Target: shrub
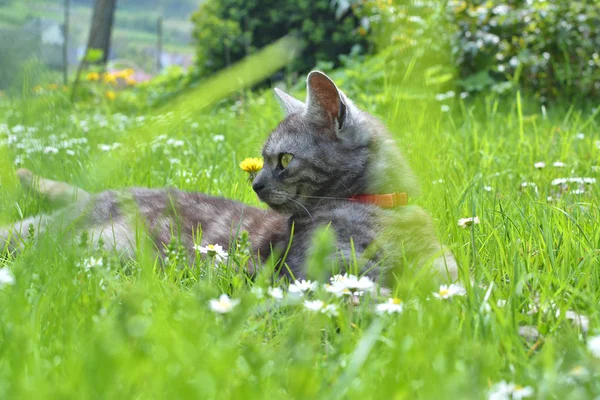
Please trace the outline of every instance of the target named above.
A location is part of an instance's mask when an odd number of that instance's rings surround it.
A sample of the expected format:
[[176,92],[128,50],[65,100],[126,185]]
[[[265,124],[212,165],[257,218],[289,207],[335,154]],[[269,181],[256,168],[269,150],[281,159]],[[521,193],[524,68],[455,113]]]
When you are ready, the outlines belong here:
[[200,75],[205,75],[218,70],[271,43],[289,33],[297,34],[305,43],[303,53],[293,62],[292,70],[304,72],[313,67],[317,61],[332,61],[337,64],[339,55],[349,53],[354,45],[365,45],[366,28],[360,26],[360,21],[356,13],[357,7],[351,7],[348,1],[334,3],[330,0],[309,0],[287,1],[265,0],[208,0],[192,15],[197,51],[197,63]]
[[461,84],[470,91],[490,88],[501,92],[516,83],[531,91],[543,101],[558,97],[583,97],[600,95],[600,10],[596,0],[584,1],[561,0],[549,1],[497,1],[486,1],[454,2],[452,11],[458,28],[454,42],[453,49],[462,79]]
[[397,5],[385,0],[368,0],[368,17],[375,28],[370,37],[378,47],[382,57],[386,60],[384,66],[396,71],[400,80],[406,71],[413,71],[412,76],[422,87],[446,81],[450,74],[455,75],[458,89],[468,92],[493,91],[501,93],[521,88],[537,97],[543,102],[559,97],[572,99],[579,98],[600,97],[600,8],[595,0],[519,1],[481,0],[440,2],[427,0]]

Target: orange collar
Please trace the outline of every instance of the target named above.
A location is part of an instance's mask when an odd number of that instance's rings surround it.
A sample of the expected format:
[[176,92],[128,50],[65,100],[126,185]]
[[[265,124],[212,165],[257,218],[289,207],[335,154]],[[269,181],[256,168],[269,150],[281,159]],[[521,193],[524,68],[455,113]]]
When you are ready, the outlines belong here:
[[391,208],[399,206],[403,206],[408,204],[408,197],[406,193],[392,193],[390,194],[362,194],[351,196],[349,200],[357,201],[362,203],[373,204],[380,207],[387,208]]

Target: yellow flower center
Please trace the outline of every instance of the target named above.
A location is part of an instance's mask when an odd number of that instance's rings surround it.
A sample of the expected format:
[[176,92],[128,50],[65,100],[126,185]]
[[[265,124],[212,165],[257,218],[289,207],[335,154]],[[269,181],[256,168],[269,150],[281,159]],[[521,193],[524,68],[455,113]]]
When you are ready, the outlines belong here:
[[398,298],[393,298],[392,301],[392,303],[398,305],[402,303],[402,300]]
[[441,296],[445,296],[449,294],[449,290],[447,289],[440,289],[439,294]]

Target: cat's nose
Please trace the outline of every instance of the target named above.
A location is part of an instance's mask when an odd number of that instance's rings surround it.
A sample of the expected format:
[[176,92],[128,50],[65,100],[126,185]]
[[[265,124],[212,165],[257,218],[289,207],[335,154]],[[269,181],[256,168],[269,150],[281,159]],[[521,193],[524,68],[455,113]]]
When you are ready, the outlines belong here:
[[259,181],[260,180],[255,180],[255,181],[252,186],[253,189],[257,194],[264,189],[265,186],[264,183]]

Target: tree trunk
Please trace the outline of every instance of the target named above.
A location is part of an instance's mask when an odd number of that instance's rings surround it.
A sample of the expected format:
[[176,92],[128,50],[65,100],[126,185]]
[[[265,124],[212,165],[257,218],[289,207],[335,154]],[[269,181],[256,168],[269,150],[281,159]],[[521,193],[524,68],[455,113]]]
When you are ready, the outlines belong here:
[[98,62],[105,65],[109,57],[111,36],[112,29],[117,0],[95,0],[95,2],[87,48],[88,52],[91,49],[99,49],[103,51],[102,58]]
[[89,53],[91,49],[98,49],[102,50],[102,55],[101,59],[95,62],[99,64],[105,65],[108,59],[110,48],[110,41],[115,10],[116,8],[116,0],[95,0],[95,4],[92,19],[88,41],[85,54],[77,69],[76,76],[71,91],[71,101],[75,102],[76,93],[82,71],[84,70],[89,63],[88,59]]

